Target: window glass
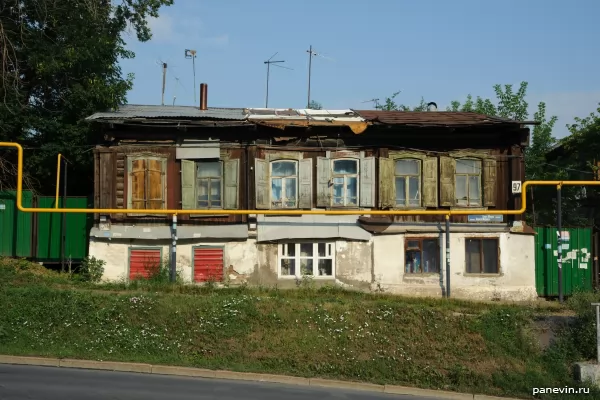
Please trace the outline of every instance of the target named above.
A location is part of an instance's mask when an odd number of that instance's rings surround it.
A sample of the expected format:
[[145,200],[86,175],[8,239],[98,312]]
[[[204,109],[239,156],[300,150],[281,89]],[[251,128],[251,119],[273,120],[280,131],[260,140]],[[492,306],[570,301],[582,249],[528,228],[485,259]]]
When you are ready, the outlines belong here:
[[482,239],[483,249],[483,273],[498,273],[498,243],[496,239]]
[[355,160],[333,160],[333,174],[357,174],[358,170],[358,162]]
[[456,162],[456,172],[462,174],[481,174],[481,163],[479,160],[465,159],[458,159]]
[[210,178],[214,177],[219,178],[222,174],[221,162],[198,162],[197,165],[197,178]]
[[272,163],[272,176],[277,176],[281,177],[288,176],[293,176],[297,175],[296,161],[278,161]]
[[395,175],[419,175],[420,164],[419,160],[397,160],[395,164]]

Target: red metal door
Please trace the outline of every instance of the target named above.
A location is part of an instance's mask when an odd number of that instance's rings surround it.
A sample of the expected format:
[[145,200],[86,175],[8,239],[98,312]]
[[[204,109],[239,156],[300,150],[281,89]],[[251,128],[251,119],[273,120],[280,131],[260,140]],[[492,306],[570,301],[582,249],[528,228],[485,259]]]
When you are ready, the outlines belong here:
[[151,274],[154,271],[160,266],[161,260],[161,249],[130,249],[129,272],[129,279],[132,280],[142,278],[147,279]]
[[210,280],[221,281],[223,277],[224,262],[223,259],[223,248],[218,248],[198,247],[194,249],[194,282],[205,282]]

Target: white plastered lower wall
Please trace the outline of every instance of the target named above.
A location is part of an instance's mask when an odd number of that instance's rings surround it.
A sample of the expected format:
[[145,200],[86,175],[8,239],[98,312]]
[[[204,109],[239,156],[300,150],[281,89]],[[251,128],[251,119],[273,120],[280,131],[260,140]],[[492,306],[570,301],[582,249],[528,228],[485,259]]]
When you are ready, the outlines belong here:
[[[535,258],[534,235],[504,233],[450,233],[450,297],[477,300],[501,300],[528,301],[537,298],[535,283]],[[405,239],[409,237],[425,237],[440,238],[440,234],[396,234],[394,235],[383,235],[374,237],[374,285],[379,285],[385,292],[418,296],[441,296],[443,292],[439,274],[405,274],[405,260],[404,255]],[[469,237],[487,237],[499,239],[500,259],[499,274],[466,274],[465,269],[465,239]],[[440,262],[443,273],[443,285],[446,285],[445,235],[442,235]]]

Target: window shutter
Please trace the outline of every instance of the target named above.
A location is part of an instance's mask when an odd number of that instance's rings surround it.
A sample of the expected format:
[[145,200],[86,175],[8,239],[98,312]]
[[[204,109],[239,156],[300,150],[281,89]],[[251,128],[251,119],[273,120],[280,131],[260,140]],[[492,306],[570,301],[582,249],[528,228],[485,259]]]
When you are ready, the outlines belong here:
[[496,160],[492,159],[484,159],[483,162],[483,169],[482,173],[483,181],[483,188],[484,206],[489,207],[496,207],[497,185],[496,173],[497,171],[497,164]]
[[224,162],[224,205],[223,203],[224,209],[239,209],[239,159],[233,159]]
[[422,207],[438,207],[438,162],[437,157],[427,157],[423,159],[422,166]]
[[148,186],[146,190],[148,194],[147,201],[147,209],[163,209],[165,204],[165,192],[164,181],[165,169],[163,160],[153,159],[149,159],[147,162]]
[[454,158],[443,156],[440,159],[440,202],[442,207],[449,207],[454,206],[456,202],[455,185],[456,162]]
[[324,157],[317,157],[317,207],[331,207],[331,191],[330,187],[331,175],[331,159]]
[[386,208],[394,208],[395,204],[395,194],[394,171],[394,160],[389,158],[381,157],[379,159],[379,208],[385,209]]
[[181,173],[182,195],[182,209],[193,209],[197,208],[196,203],[195,184],[196,180],[195,172],[196,168],[196,162],[189,160],[181,160]]
[[270,202],[269,199],[269,190],[268,183],[269,177],[268,164],[265,160],[256,158],[255,161],[255,200],[257,209],[269,209]]
[[131,186],[129,190],[130,196],[128,203],[130,204],[130,208],[135,209],[146,209],[146,159],[134,159],[130,161],[129,171]]
[[361,207],[375,207],[375,157],[367,157],[361,159],[360,172],[360,190],[359,194]]
[[299,160],[299,208],[304,209],[312,209],[312,178],[313,174],[312,171],[313,165],[312,158]]

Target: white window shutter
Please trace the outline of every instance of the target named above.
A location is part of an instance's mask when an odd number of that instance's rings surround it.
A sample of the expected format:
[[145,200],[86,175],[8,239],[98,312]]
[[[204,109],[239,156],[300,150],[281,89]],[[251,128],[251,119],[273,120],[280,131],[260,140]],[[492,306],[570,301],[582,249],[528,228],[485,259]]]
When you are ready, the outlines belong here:
[[312,158],[299,160],[299,208],[304,209],[312,209],[312,190],[313,162]]
[[376,182],[375,173],[375,157],[367,157],[361,159],[360,172],[360,190],[359,194],[361,207],[375,207],[375,180]]

